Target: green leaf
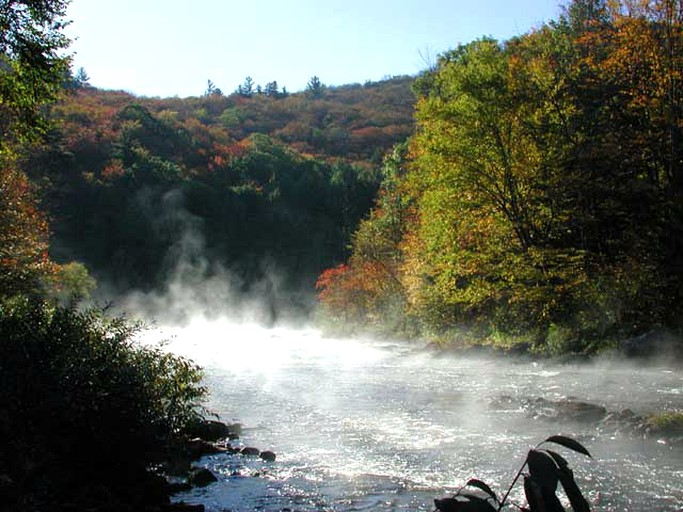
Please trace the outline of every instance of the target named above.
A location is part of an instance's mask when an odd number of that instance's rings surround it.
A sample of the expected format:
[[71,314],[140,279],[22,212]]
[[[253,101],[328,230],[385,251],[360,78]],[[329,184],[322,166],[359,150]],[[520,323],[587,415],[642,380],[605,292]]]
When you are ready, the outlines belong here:
[[487,499],[484,499],[478,496],[470,494],[461,494],[460,496],[466,497],[469,501],[467,510],[470,510],[474,512],[491,512],[496,510]]
[[548,488],[542,485],[533,477],[529,476],[525,476],[524,481],[524,487],[525,493],[531,512],[565,512],[565,511],[555,493]]
[[530,450],[527,459],[530,475],[539,485],[554,492],[557,488],[558,480],[557,467],[553,458],[546,453],[536,450]]
[[555,452],[548,450],[545,451],[554,459],[558,466],[558,476],[572,507],[574,512],[589,512],[590,508],[589,504],[582,494],[574,479],[573,472],[569,467],[567,462],[562,456]]
[[488,501],[473,495],[460,495],[459,497],[467,498],[464,500],[454,498],[434,499],[436,509],[442,512],[496,512],[496,510]]
[[498,499],[496,495],[492,489],[484,482],[480,480],[476,479],[470,479],[466,484],[466,486],[476,487],[484,492],[493,498],[496,503],[499,503]]
[[464,510],[463,507],[467,502],[458,500],[454,498],[445,498],[441,499],[434,499],[435,506],[438,511],[445,512],[458,512]]
[[567,448],[592,458],[592,457],[588,450],[581,444],[577,441],[568,437],[559,435],[555,435],[548,438],[543,442],[550,442],[561,445]]
[[549,450],[543,450],[551,456],[559,468],[567,468],[568,470],[568,463],[566,459],[556,452]]

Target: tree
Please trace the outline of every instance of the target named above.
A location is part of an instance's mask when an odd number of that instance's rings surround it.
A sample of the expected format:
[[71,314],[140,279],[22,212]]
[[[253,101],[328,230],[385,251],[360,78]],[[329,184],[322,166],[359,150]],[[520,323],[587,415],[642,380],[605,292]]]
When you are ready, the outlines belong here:
[[326,317],[332,319],[342,317],[375,329],[396,333],[405,334],[409,327],[405,291],[402,279],[403,254],[401,246],[407,225],[406,218],[409,214],[409,203],[400,187],[405,169],[407,144],[399,144],[384,159],[383,177],[379,192],[369,216],[361,221],[352,236],[351,255],[348,264],[327,270],[320,275],[317,284],[319,299]]
[[57,267],[48,257],[49,232],[46,217],[36,206],[34,187],[30,183],[24,173],[10,166],[0,169],[0,297],[10,297],[21,294],[36,294],[42,291],[50,278],[55,275]]
[[33,138],[45,128],[44,120],[40,114],[40,106],[54,100],[60,91],[62,80],[68,70],[69,59],[59,53],[68,46],[69,40],[61,31],[66,25],[64,18],[69,0],[1,0],[0,5],[0,89],[0,155],[7,151],[10,143]]
[[264,94],[269,97],[277,97],[279,94],[279,90],[278,86],[277,81],[267,82],[263,91]]
[[237,89],[237,94],[244,97],[249,98],[253,96],[254,92],[254,83],[253,79],[249,76],[247,76],[243,84],[239,85]]
[[214,83],[210,80],[208,80],[207,83],[207,88],[204,94],[205,97],[218,96],[222,96],[223,94],[220,88],[216,87]]
[[[441,328],[453,323],[473,322],[486,331],[489,321],[498,327],[495,316],[504,312],[508,318],[499,324],[528,328],[549,314],[547,310],[554,303],[546,293],[537,296],[535,291],[548,289],[547,265],[542,264],[542,252],[552,216],[545,204],[543,185],[543,155],[529,127],[531,109],[526,108],[510,82],[512,60],[509,52],[495,40],[483,39],[460,47],[444,55],[435,74],[427,73],[427,86],[417,86],[429,92],[418,102],[417,117],[420,128],[413,139],[414,167],[409,177],[419,213],[416,244],[410,246],[411,260],[423,261],[422,268],[428,272],[429,279],[413,290],[413,303],[422,304],[423,314]],[[510,322],[510,311],[519,311],[521,316]],[[523,275],[522,285],[515,279]]]
[[56,98],[63,82],[63,77],[68,70],[68,59],[58,55],[70,42],[61,32],[65,25],[63,18],[69,1],[51,0],[29,0],[25,1],[1,0],[0,5],[0,240],[0,295],[10,296],[22,293],[39,293],[43,287],[45,279],[54,274],[55,266],[47,255],[49,234],[46,218],[37,207],[34,188],[26,176],[17,166],[16,157],[17,144],[38,138],[47,125],[40,108]]
[[307,95],[313,98],[321,98],[325,87],[317,76],[313,76],[308,82],[305,91]]
[[[57,308],[38,301],[0,301],[0,360],[3,364],[0,380],[0,434],[6,441],[2,449],[0,463],[3,473],[3,509],[8,510],[52,510],[100,508],[103,502],[125,510],[146,510],[168,498],[165,492],[157,493],[153,468],[159,467],[200,420],[203,411],[201,404],[207,392],[201,384],[202,371],[190,362],[156,347],[139,344],[136,339],[142,328],[122,318],[109,319],[101,310],[80,311],[76,308]],[[97,450],[82,450],[84,445],[97,446]],[[92,472],[93,463],[101,469]]]

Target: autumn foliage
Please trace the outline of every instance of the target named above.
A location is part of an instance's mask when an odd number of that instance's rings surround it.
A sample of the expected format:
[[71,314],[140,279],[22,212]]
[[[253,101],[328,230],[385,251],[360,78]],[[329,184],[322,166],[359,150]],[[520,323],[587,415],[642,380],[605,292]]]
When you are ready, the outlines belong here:
[[49,235],[47,219],[36,205],[34,189],[25,174],[12,167],[7,167],[0,172],[0,288],[3,296],[8,296],[35,292],[43,288],[49,278],[55,274],[57,267],[48,257]]
[[504,43],[485,37],[444,53],[435,67],[416,79],[416,127],[400,175],[385,176],[375,208],[354,234],[352,254],[342,275],[328,282],[320,298],[323,309],[335,311],[363,291],[361,323],[379,325],[390,331],[406,326],[395,322],[397,307],[408,324],[442,341],[476,340],[498,343],[523,342],[542,352],[594,351],[608,340],[644,332],[656,326],[682,329],[683,241],[683,96],[683,11],[679,2],[573,0],[558,19]]

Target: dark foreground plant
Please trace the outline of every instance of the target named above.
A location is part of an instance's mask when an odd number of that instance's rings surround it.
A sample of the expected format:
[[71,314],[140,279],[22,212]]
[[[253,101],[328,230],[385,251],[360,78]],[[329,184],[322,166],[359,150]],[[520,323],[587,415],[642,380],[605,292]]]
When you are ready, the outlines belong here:
[[0,500],[11,510],[53,510],[55,503],[71,503],[80,508],[103,502],[139,504],[137,499],[146,494],[152,466],[163,461],[170,448],[183,437],[184,430],[202,414],[201,402],[206,392],[201,383],[201,370],[186,360],[166,353],[157,347],[140,346],[134,338],[142,327],[121,318],[110,319],[98,308],[82,312],[72,308],[55,308],[45,303],[18,299],[0,302],[0,438]]
[[[436,510],[443,512],[497,512],[503,509],[512,490],[522,476],[527,503],[527,507],[518,507],[521,511],[536,512],[565,512],[557,494],[559,482],[562,486],[574,512],[590,512],[589,504],[582,494],[566,461],[560,454],[548,449],[539,449],[545,443],[554,443],[591,457],[587,449],[578,442],[570,438],[558,435],[550,437],[528,452],[526,459],[504,496],[500,499],[486,483],[477,479],[470,480],[451,498],[435,499]],[[463,491],[468,487],[476,488],[486,494],[485,498]]]

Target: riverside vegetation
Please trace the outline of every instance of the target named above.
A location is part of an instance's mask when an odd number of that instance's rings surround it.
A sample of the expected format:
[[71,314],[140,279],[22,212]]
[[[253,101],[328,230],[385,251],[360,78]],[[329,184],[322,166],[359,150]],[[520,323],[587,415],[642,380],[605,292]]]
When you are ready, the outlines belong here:
[[617,340],[657,330],[672,333],[673,345],[681,349],[683,270],[683,138],[683,12],[680,2],[578,0],[567,2],[560,18],[505,42],[486,38],[460,45],[446,53],[415,81],[416,129],[410,140],[387,157],[376,204],[352,236],[352,254],[347,261],[324,272],[317,281],[324,315],[334,323],[382,333],[427,336],[448,346],[475,342],[507,347],[518,344],[540,353],[593,353],[614,346]]
[[[448,51],[413,83],[410,77],[334,88],[313,77],[306,91],[292,94],[272,83],[261,89],[248,80],[227,96],[210,83],[201,98],[148,99],[89,87],[84,70],[74,74],[62,52],[69,44],[62,32],[68,0],[0,1],[0,292],[1,380],[0,430],[7,441],[0,453],[0,497],[8,507],[22,510],[112,505],[123,509],[161,506],[168,496],[140,491],[173,445],[190,435],[189,426],[203,417],[201,371],[188,361],[133,343],[137,326],[96,309],[81,311],[70,298],[87,296],[100,280],[117,290],[160,289],[180,270],[201,281],[229,269],[240,291],[265,290],[277,306],[299,296],[299,310],[311,309],[304,293],[317,281],[321,318],[335,324],[456,344],[469,340],[506,346],[519,343],[544,353],[595,352],[622,338],[661,329],[680,335],[683,315],[683,164],[682,145],[683,15],[679,2],[572,0],[558,20],[505,42],[484,38]],[[655,421],[681,422],[677,413]],[[282,282],[272,278],[271,269],[287,277]]]
[[41,140],[50,128],[43,109],[63,92],[64,78],[68,73],[68,60],[58,54],[69,44],[61,32],[67,1],[40,0],[20,2],[0,2],[0,199],[0,434],[4,440],[0,449],[0,509],[28,511],[95,510],[158,510],[169,507],[169,487],[158,475],[157,466],[168,458],[204,418],[201,402],[207,392],[201,384],[201,370],[188,361],[153,347],[141,347],[133,339],[140,326],[120,318],[109,318],[99,309],[81,311],[77,306],[78,297],[85,297],[95,284],[83,265],[77,262],[58,263],[51,258],[47,217],[39,205],[37,189],[22,165],[27,148]]

